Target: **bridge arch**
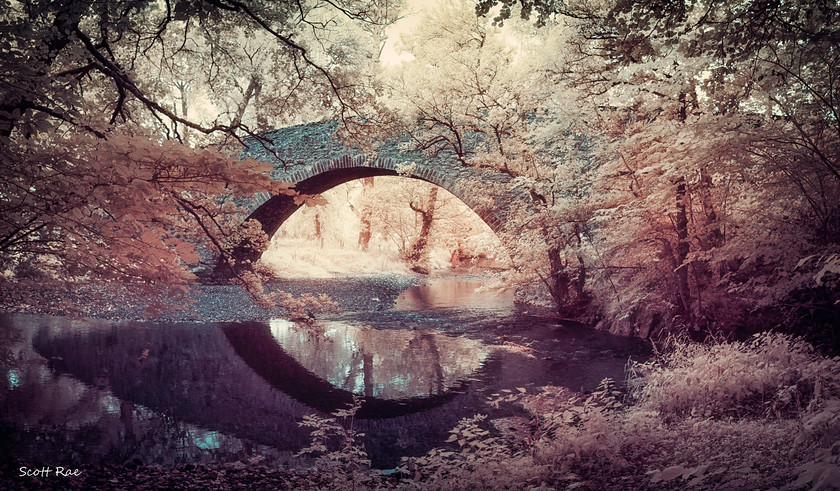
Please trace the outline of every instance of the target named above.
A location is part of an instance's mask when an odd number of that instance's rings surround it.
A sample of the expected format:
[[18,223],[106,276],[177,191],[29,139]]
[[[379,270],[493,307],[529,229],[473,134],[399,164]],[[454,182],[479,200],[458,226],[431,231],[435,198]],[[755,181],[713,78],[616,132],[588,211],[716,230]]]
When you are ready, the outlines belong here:
[[[453,154],[443,149],[432,155],[413,149],[411,135],[400,135],[389,140],[377,147],[375,151],[366,153],[343,142],[337,134],[338,121],[291,126],[264,133],[259,140],[255,139],[246,142],[244,156],[272,163],[274,168],[271,174],[272,179],[292,184],[292,189],[302,194],[319,194],[346,182],[367,177],[384,176],[401,176],[422,180],[443,188],[462,201],[472,210],[497,234],[501,230],[513,196],[504,193],[511,177],[498,173],[467,166]],[[280,227],[301,205],[296,203],[293,196],[262,193],[246,204],[249,212],[247,219],[257,220],[266,234],[271,237]],[[262,252],[243,246],[233,254],[239,260],[256,261]]]
[[[294,190],[302,194],[319,194],[347,182],[368,177],[389,176],[402,176],[421,180],[438,186],[449,192],[458,198],[471,209],[495,232],[500,231],[502,223],[494,210],[481,206],[456,180],[433,168],[414,165],[410,169],[390,159],[385,160],[379,159],[371,161],[369,157],[364,155],[346,155],[330,161],[321,162],[307,169],[299,171],[291,176]],[[280,194],[268,197],[247,217],[260,222],[265,233],[271,237],[286,220],[303,205],[295,203],[294,197]]]

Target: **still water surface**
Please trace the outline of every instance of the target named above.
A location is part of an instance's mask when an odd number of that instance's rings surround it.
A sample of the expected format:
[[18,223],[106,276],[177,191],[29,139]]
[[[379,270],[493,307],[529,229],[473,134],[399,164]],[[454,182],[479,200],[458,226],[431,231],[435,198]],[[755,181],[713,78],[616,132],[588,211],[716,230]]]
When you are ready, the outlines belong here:
[[484,400],[497,390],[557,385],[577,391],[593,389],[604,376],[621,380],[627,359],[645,357],[644,343],[516,312],[511,295],[474,292],[479,283],[449,279],[404,291],[394,309],[377,312],[347,313],[304,326],[278,319],[267,322],[188,324],[115,323],[18,314],[0,314],[0,357],[4,374],[0,405],[0,458],[25,464],[58,465],[138,462],[166,465],[231,461],[285,463],[308,442],[309,430],[298,426],[304,414],[327,414],[363,398],[354,428],[365,433],[363,442],[376,467],[393,467],[402,455],[419,455],[442,443],[460,419],[482,412],[496,418],[516,414],[516,408],[491,409]]

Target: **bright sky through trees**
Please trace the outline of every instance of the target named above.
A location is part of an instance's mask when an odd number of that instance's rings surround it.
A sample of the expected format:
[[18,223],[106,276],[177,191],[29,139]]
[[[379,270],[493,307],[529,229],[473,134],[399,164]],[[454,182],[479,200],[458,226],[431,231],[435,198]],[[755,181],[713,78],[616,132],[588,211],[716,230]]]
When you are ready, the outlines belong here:
[[398,52],[396,47],[402,34],[411,31],[418,23],[424,12],[437,7],[443,0],[407,0],[405,10],[400,19],[386,30],[387,39],[383,48],[380,58],[381,62],[387,66],[397,65],[404,61],[409,61],[414,58],[410,53]]

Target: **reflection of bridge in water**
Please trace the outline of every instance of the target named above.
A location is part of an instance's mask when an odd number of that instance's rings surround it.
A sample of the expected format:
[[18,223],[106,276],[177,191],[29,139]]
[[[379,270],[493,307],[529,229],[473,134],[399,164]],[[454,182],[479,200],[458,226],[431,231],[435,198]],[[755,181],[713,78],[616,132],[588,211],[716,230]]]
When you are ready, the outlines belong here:
[[[364,373],[368,370],[372,397],[366,397],[355,428],[366,433],[362,440],[376,466],[394,466],[399,454],[421,454],[447,437],[447,431],[482,405],[484,397],[459,381],[460,374],[484,378],[494,364],[469,363],[455,368],[430,364],[435,355],[410,354],[437,344],[444,360],[458,356],[477,357],[466,352],[476,347],[481,360],[488,352],[471,340],[457,348],[458,340],[435,333],[404,332],[404,337],[388,338],[388,331],[365,330],[354,335],[354,329],[329,328],[320,334],[319,348],[307,349],[289,339],[296,333],[291,327],[275,329],[275,334],[287,333],[284,342],[301,349],[297,359],[284,350],[268,324],[248,323],[198,326],[193,324],[107,326],[86,331],[40,328],[32,342],[37,353],[50,360],[54,370],[71,375],[92,387],[105,387],[124,404],[142,406],[170,418],[295,453],[309,442],[309,429],[297,426],[303,415],[329,412],[352,402],[354,391],[364,392]],[[411,390],[391,392],[382,389],[388,378],[411,380],[413,375],[397,375],[403,367],[421,375],[404,385]],[[311,370],[313,359],[349,356],[332,362],[345,368],[317,374]],[[148,423],[133,420],[132,411],[123,411],[120,434],[135,434]],[[395,355],[402,353],[411,364],[396,360],[383,363],[384,372],[363,362],[367,358],[377,364],[389,350]],[[361,383],[333,385],[328,378],[345,378],[353,372]],[[102,418],[93,412],[112,410],[96,406],[84,410],[92,412],[89,416],[77,416],[90,421]],[[343,337],[344,348],[333,349],[337,337]],[[410,435],[410,447],[397,443]],[[479,373],[466,373],[473,367],[479,367]],[[374,339],[379,331],[388,339]],[[409,396],[402,399],[388,399],[403,394]],[[303,330],[299,342],[306,344]],[[142,437],[133,444],[144,445]]]
[[261,323],[236,324],[224,328],[225,335],[238,354],[253,370],[274,387],[308,406],[328,413],[352,404],[355,395],[363,399],[357,417],[371,419],[390,418],[427,410],[445,403],[464,388],[466,380],[480,370],[490,351],[479,342],[463,338],[454,338],[430,331],[398,331],[361,328],[337,322],[327,322],[322,325],[300,327],[289,321],[275,320],[268,326]]
[[272,337],[302,365],[317,376],[328,381],[333,385],[360,396],[391,400],[428,397],[442,394],[455,387],[460,387],[463,381],[479,370],[488,354],[488,350],[481,342],[462,337],[449,337],[433,331],[401,330],[380,330],[333,321],[324,322],[315,327],[301,327],[290,321],[272,320],[270,324]]
[[[362,392],[389,406],[405,395],[416,412],[376,420],[374,406],[368,418],[355,418],[353,429],[365,433],[361,440],[376,467],[394,467],[402,455],[420,455],[445,441],[460,419],[489,411],[493,418],[517,413],[514,407],[491,409],[485,404],[488,393],[516,388],[558,385],[577,391],[593,390],[604,377],[621,378],[628,356],[649,356],[644,342],[602,333],[580,326],[560,326],[529,317],[497,328],[534,341],[537,352],[551,356],[535,358],[488,346],[472,351],[474,340],[455,346],[442,334],[404,331],[377,339],[378,331],[327,327],[310,335],[319,337],[320,348],[304,349],[306,333],[289,325],[247,324],[116,324],[27,315],[0,315],[0,323],[25,333],[13,349],[20,366],[8,372],[0,419],[10,438],[4,439],[0,454],[10,458],[61,463],[72,454],[73,463],[122,464],[138,457],[145,463],[183,462],[185,451],[194,459],[218,459],[223,446],[236,461],[253,454],[256,444],[270,445],[279,454],[292,455],[310,442],[310,430],[297,424],[306,414],[320,414]],[[272,365],[299,374],[298,399],[278,389],[251,367],[273,350],[286,362]],[[378,386],[390,379],[403,380],[402,366],[424,374],[415,381],[406,380],[402,389],[389,393]],[[394,325],[413,319],[405,325],[429,325],[429,319],[416,311],[393,313]],[[316,409],[310,395],[322,387],[338,395]],[[455,356],[464,348],[464,363],[447,367],[447,358]],[[331,360],[342,368],[318,371],[319,360]],[[461,373],[472,379],[468,384],[459,384]],[[440,355],[425,353],[434,343]],[[463,325],[464,316],[446,317]],[[429,360],[441,360],[441,367],[429,366]],[[491,328],[497,321],[480,315]],[[196,453],[198,447],[217,450]],[[393,355],[391,362],[384,362],[385,354]]]

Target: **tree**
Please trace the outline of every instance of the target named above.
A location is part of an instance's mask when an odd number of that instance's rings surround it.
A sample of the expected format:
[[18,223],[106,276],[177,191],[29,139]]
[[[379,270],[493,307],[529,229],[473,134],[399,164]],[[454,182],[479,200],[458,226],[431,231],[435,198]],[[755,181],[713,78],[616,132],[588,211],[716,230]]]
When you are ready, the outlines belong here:
[[[285,185],[270,180],[267,166],[236,158],[243,135],[259,138],[254,129],[271,121],[290,121],[315,107],[320,115],[335,114],[345,120],[364,111],[376,88],[367,85],[373,57],[362,39],[353,45],[336,33],[352,24],[384,26],[395,18],[390,1],[355,2],[167,1],[130,0],[107,2],[33,0],[3,3],[0,28],[4,33],[0,48],[3,53],[0,106],[0,187],[2,218],[0,225],[0,256],[8,279],[22,276],[21,264],[38,265],[56,279],[96,277],[166,283],[190,280],[188,269],[199,263],[194,247],[213,252],[243,282],[260,291],[255,276],[237,268],[231,250],[244,244],[262,248],[266,239],[256,224],[239,225],[242,215],[233,200],[260,192],[290,192]],[[173,87],[180,87],[181,111],[174,109]],[[188,114],[187,90],[191,90],[194,107]],[[183,144],[188,130],[194,149]]]
[[418,200],[410,199],[409,206],[419,217],[421,224],[420,230],[407,255],[406,259],[410,262],[414,264],[413,269],[423,271],[427,269],[421,264],[427,262],[427,253],[429,238],[435,217],[437,203],[438,187],[431,187],[428,191],[427,195]]
[[[834,68],[838,60],[840,8],[830,3],[806,0],[789,3],[764,3],[716,1],[692,2],[655,2],[633,1],[599,4],[538,0],[534,2],[521,2],[521,14],[525,19],[535,11],[541,25],[561,17],[575,29],[575,35],[564,37],[574,48],[574,54],[560,58],[566,65],[557,64],[557,73],[569,78],[588,95],[610,95],[609,107],[621,106],[650,114],[680,113],[682,120],[693,113],[749,118],[754,125],[760,124],[771,145],[799,154],[799,165],[822,169],[823,173],[840,180],[837,158],[840,129],[836,93],[838,89]],[[500,24],[511,17],[512,0],[482,0],[477,7],[477,14],[486,15],[496,4],[503,6],[494,21]]]
[[[401,65],[391,78],[389,95],[391,103],[399,110],[405,127],[410,128],[417,147],[433,153],[444,151],[451,152],[466,165],[485,166],[480,157],[484,153],[507,154],[506,142],[519,130],[526,127],[529,115],[547,96],[546,92],[535,90],[527,77],[536,75],[510,34],[475,18],[465,3],[450,1],[429,12],[412,33],[402,35],[398,48],[413,55],[414,59]],[[501,167],[501,171],[514,175],[522,174],[524,170]],[[498,161],[503,166],[507,160]]]
[[[4,63],[6,76],[17,83],[6,83],[0,134],[8,137],[17,124],[25,136],[45,118],[102,133],[106,124],[146,118],[172,121],[204,134],[222,131],[247,134],[251,131],[240,116],[261,81],[255,79],[272,67],[279,78],[291,73],[290,82],[273,84],[276,90],[290,89],[276,96],[305,104],[336,108],[344,119],[361,109],[370,89],[353,83],[351,70],[358,59],[349,59],[344,48],[330,44],[331,29],[339,25],[338,14],[359,22],[383,25],[394,19],[388,2],[345,5],[339,2],[321,3],[182,1],[176,2],[127,1],[117,2],[25,2],[7,5],[2,27],[9,34],[3,48],[9,55]],[[191,70],[196,70],[227,112],[207,123],[183,118],[168,109],[154,79],[142,78],[140,70],[153,69],[162,73],[188,62]],[[99,118],[88,121],[79,114],[80,106],[94,101],[103,107]],[[98,101],[81,97],[84,89],[100,91]],[[305,109],[291,104],[282,107],[289,111]],[[230,94],[231,89],[240,92],[238,100]],[[361,49],[359,42],[349,48]]]
[[[570,128],[568,121],[546,120],[546,108],[564,105],[565,97],[557,92],[549,71],[534,62],[542,46],[538,34],[521,25],[511,29],[500,29],[475,16],[471,8],[463,2],[449,2],[430,12],[412,33],[403,35],[399,47],[413,55],[413,60],[403,63],[391,79],[389,99],[403,120],[400,132],[410,127],[416,148],[434,155],[442,152],[456,157],[463,165],[476,167],[490,173],[504,173],[513,180],[509,188],[482,181],[471,184],[472,194],[490,202],[500,195],[525,196],[525,201],[511,205],[517,212],[511,213],[506,222],[505,245],[512,251],[516,272],[508,275],[505,280],[527,289],[536,282],[545,286],[562,316],[569,316],[580,309],[586,275],[584,265],[576,253],[570,262],[562,251],[566,246],[580,239],[573,226],[565,227],[554,206],[567,186],[572,189],[577,183],[557,181],[566,173],[557,171],[558,162],[575,152],[570,133],[546,135],[543,126]],[[549,152],[542,152],[550,140],[558,145]],[[522,240],[531,230],[537,233],[531,240]]]
[[742,2],[617,2],[611,3],[487,0],[478,3],[478,14],[489,14],[497,5],[496,24],[512,19],[512,7],[520,2],[522,17],[532,17],[547,30],[543,64],[560,86],[577,91],[581,105],[592,109],[584,115],[599,169],[591,175],[594,186],[589,196],[597,225],[593,238],[601,247],[605,270],[593,280],[603,291],[614,290],[613,301],[601,301],[610,319],[624,318],[630,330],[678,324],[691,327],[731,329],[748,307],[785,304],[814,278],[795,266],[797,259],[810,254],[826,255],[837,248],[840,181],[837,174],[840,139],[835,68],[840,53],[837,5],[821,2],[766,3]]
[[[364,252],[368,250],[372,234],[371,227],[371,223],[373,212],[371,206],[364,204],[359,214],[360,226],[358,242],[359,249]],[[362,179],[363,185],[363,190],[366,188],[372,188],[375,184],[374,177],[367,177]]]

